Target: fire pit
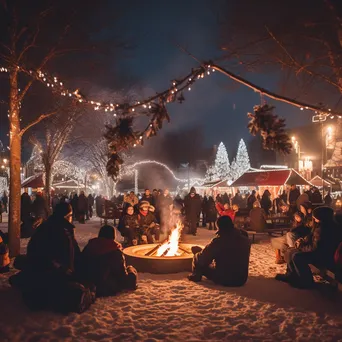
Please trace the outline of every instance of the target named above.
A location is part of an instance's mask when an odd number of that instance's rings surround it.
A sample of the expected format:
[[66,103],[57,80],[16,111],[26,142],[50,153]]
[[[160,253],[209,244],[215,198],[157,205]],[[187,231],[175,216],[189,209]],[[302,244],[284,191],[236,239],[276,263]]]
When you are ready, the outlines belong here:
[[186,271],[191,271],[193,255],[191,248],[194,244],[179,243],[180,234],[183,227],[181,223],[177,223],[176,228],[172,230],[170,236],[163,243],[155,244],[145,244],[126,248],[123,252],[125,256],[127,264],[135,267],[140,272],[144,272],[160,274],[175,273]]

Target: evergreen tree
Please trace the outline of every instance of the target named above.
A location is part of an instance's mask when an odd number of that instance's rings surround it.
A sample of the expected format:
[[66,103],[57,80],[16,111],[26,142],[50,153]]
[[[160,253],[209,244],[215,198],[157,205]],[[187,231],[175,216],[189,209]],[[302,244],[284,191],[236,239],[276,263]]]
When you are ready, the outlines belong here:
[[215,161],[214,167],[215,169],[215,177],[218,179],[223,180],[228,179],[230,166],[229,167],[229,163],[228,154],[225,145],[221,142],[219,145],[216,156]]
[[205,177],[205,181],[208,182],[212,182],[216,180],[218,180],[218,178],[216,176],[216,171],[215,166],[211,165],[212,166],[209,166],[206,172]]
[[239,179],[239,167],[235,159],[234,159],[231,164],[230,169],[229,178],[233,183],[238,177]]
[[243,139],[241,139],[239,143],[236,159],[235,171],[237,178],[241,176],[244,173],[251,167],[247,149],[246,145]]

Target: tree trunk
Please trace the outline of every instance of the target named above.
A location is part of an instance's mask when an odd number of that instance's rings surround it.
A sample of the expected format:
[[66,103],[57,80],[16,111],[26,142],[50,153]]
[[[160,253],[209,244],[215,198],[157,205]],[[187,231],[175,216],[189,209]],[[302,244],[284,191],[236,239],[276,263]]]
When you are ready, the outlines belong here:
[[18,76],[17,70],[12,70],[10,74],[9,116],[10,130],[10,184],[9,207],[9,246],[10,256],[14,257],[20,254],[20,233],[21,217],[20,213],[21,195],[21,180],[20,176],[21,158],[21,142],[20,125],[19,108],[17,75]]

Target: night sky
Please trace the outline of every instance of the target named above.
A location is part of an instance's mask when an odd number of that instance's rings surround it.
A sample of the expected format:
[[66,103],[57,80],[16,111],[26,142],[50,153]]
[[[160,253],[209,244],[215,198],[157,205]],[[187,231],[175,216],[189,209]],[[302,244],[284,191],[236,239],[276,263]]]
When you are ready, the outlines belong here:
[[[107,35],[117,35],[133,44],[135,48],[115,59],[108,67],[129,77],[124,77],[122,86],[127,89],[127,79],[134,79],[133,86],[143,88],[144,95],[152,95],[158,91],[165,90],[173,79],[182,77],[188,73],[192,67],[198,66],[197,62],[178,48],[177,44],[184,47],[200,60],[218,59],[221,55],[219,37],[218,13],[220,9],[221,0],[216,1],[204,0],[170,1],[150,0],[145,1],[131,0],[120,0],[103,7],[101,11],[113,11],[113,22],[109,31],[103,33]],[[169,131],[182,129],[194,125],[201,125],[205,133],[205,144],[209,146],[223,141],[227,147],[230,157],[235,154],[238,142],[242,138],[248,141],[251,137],[247,129],[247,112],[252,111],[255,104],[260,104],[260,97],[258,93],[234,82],[222,75],[216,72],[193,84],[192,91],[184,93],[186,100],[182,105],[177,103],[168,105],[172,122],[161,131],[160,136]],[[277,106],[277,114],[286,118],[288,127],[300,126],[311,123],[310,112],[302,112],[296,108],[276,102],[269,101]],[[273,91],[278,91],[278,79],[277,75],[251,73],[244,73],[243,77]],[[1,112],[0,137],[6,144],[7,136],[7,131],[4,127],[7,119],[6,110],[2,104]],[[97,11],[92,19],[101,22],[101,13]],[[113,83],[118,84],[117,80]]]
[[[192,67],[197,66],[197,62],[178,48],[177,44],[182,45],[200,60],[216,59],[222,55],[219,49],[217,13],[219,1],[198,0],[194,1],[174,1],[170,2],[154,0],[146,1],[121,1],[121,8],[123,13],[117,27],[125,26],[127,37],[133,37],[137,45],[136,49],[131,53],[131,57],[122,61],[122,66],[135,76],[148,88],[159,91],[168,87],[172,79],[186,75]],[[239,139],[243,138],[247,140],[251,138],[247,128],[247,112],[252,111],[255,104],[260,104],[260,95],[216,72],[195,83],[190,92],[186,91],[184,95],[186,100],[182,105],[176,104],[169,105],[169,111],[171,115],[171,123],[164,131],[180,129],[188,125],[201,124],[206,132],[206,145],[217,144],[222,141],[226,144],[228,151],[235,153]],[[279,103],[271,102],[277,106],[277,114],[286,118],[289,126],[299,126],[310,123],[310,114],[301,112],[296,108]],[[277,90],[277,75],[263,75],[250,73],[243,76],[269,89]]]

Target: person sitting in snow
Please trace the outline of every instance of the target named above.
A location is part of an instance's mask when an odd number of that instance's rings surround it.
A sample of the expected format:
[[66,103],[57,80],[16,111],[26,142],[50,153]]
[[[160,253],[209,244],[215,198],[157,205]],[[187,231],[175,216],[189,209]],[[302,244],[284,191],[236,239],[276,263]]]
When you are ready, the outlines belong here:
[[127,240],[127,244],[130,245],[136,245],[139,237],[139,232],[138,215],[134,213],[134,209],[132,205],[128,205],[126,209],[126,213],[120,218],[119,222],[118,229],[122,236]]
[[155,207],[150,206],[149,202],[145,201],[141,201],[139,207],[138,222],[140,227],[141,233],[141,237],[142,243],[154,243],[155,241],[159,241],[160,235],[160,229],[155,216],[153,212]]
[[137,272],[133,266],[127,266],[126,268],[125,258],[122,252],[122,246],[115,241],[115,231],[113,227],[105,224],[100,230],[97,238],[94,238],[90,240],[82,252],[82,279],[84,282],[94,284],[96,287],[96,296],[107,296],[114,295],[123,290],[135,290],[137,286]]
[[217,235],[203,250],[197,246],[191,247],[194,254],[192,269],[192,274],[188,275],[188,279],[195,282],[200,282],[203,276],[218,284],[225,286],[241,286],[245,284],[248,277],[248,273],[250,250],[250,240],[241,231],[235,228],[230,217],[226,216],[222,216],[217,220],[218,230]]

